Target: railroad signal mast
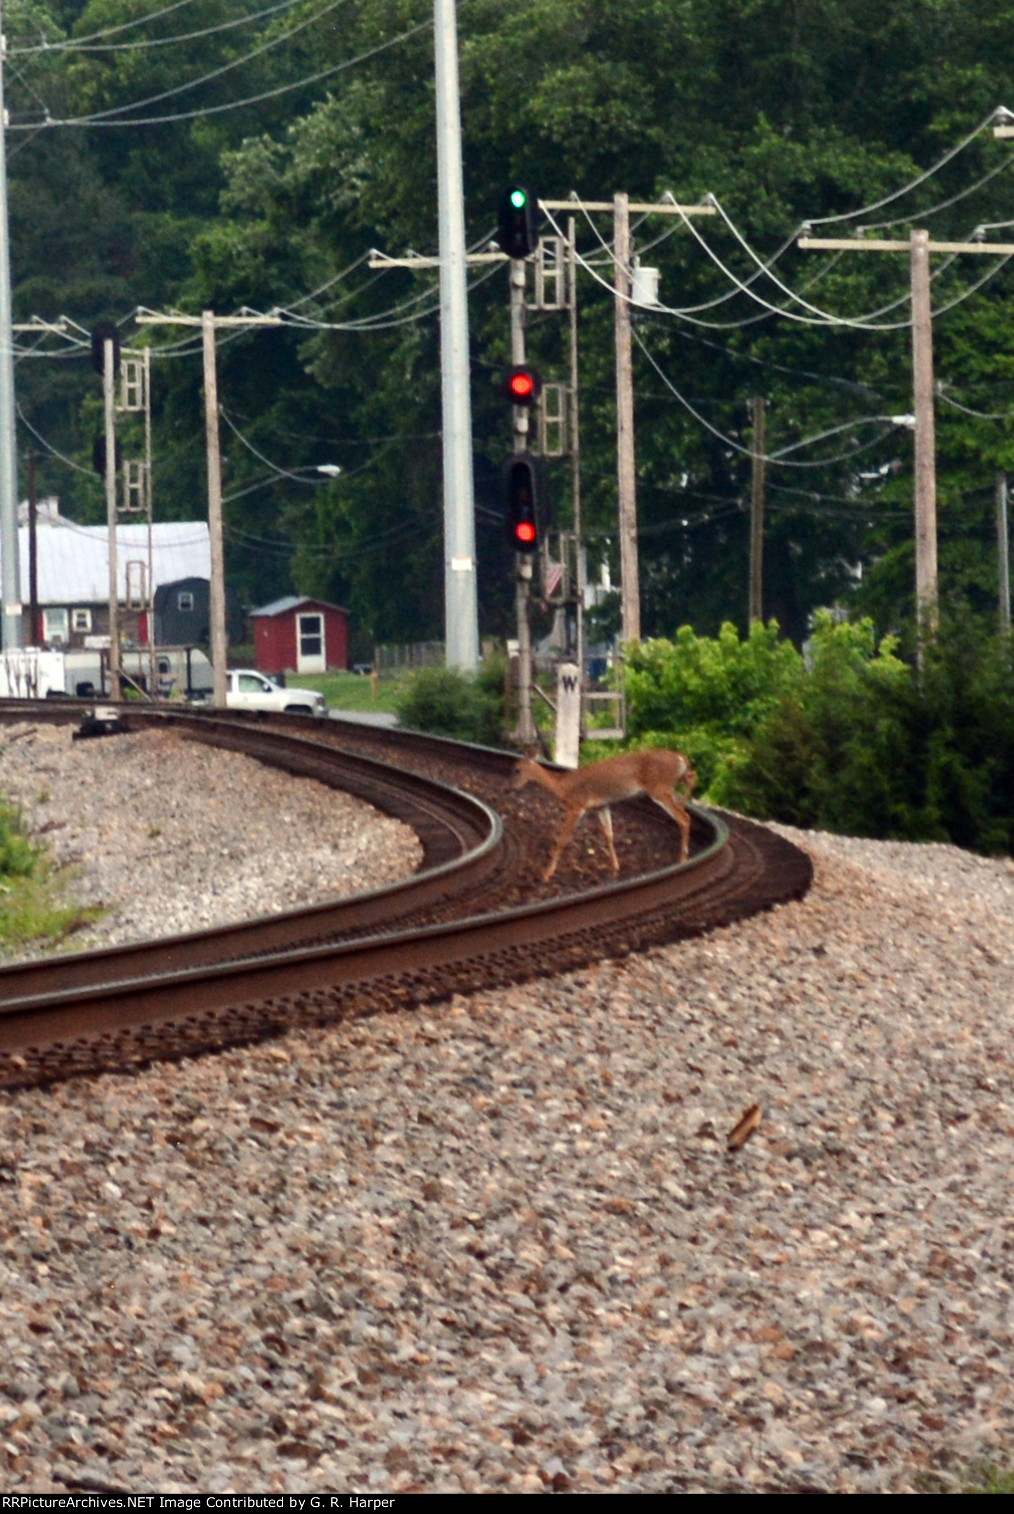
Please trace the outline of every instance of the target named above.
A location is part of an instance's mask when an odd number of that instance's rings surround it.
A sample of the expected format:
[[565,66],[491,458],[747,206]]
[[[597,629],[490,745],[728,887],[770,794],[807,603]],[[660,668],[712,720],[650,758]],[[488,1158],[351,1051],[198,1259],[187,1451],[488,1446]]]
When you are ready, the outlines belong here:
[[542,391],[541,375],[526,363],[525,324],[526,259],[538,249],[537,198],[521,185],[510,185],[501,197],[498,219],[498,244],[510,260],[510,319],[512,364],[503,377],[502,394],[513,406],[513,454],[504,467],[505,515],[509,542],[515,548],[516,603],[518,658],[518,720],[514,736],[524,746],[536,743],[537,732],[532,715],[532,653],[529,615],[534,556],[539,544],[539,492],[537,465],[528,448],[530,409]]

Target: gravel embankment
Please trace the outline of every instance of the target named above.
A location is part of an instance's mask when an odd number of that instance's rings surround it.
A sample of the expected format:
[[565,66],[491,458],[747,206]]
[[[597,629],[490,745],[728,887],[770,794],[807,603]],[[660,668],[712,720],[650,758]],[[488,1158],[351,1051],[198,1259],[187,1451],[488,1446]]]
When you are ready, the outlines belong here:
[[114,944],[222,925],[380,887],[411,875],[421,861],[422,849],[411,830],[359,801],[312,780],[298,780],[246,757],[189,741],[169,730],[73,742],[71,728],[27,725],[0,729],[0,794],[19,805],[57,862],[74,868],[72,895],[81,905],[107,908],[96,930],[76,936],[74,945]]
[[[758,1491],[909,1492],[927,1472],[1014,1461],[1014,1241],[1010,1187],[1014,1145],[1014,867],[945,848],[889,845],[804,835],[817,875],[807,899],[708,937],[555,979],[121,1077],[109,1075],[0,1096],[0,1478],[8,1492],[102,1484],[138,1491],[325,1492]],[[724,1136],[752,1103],[763,1105],[763,1124],[739,1153],[727,1153]]]

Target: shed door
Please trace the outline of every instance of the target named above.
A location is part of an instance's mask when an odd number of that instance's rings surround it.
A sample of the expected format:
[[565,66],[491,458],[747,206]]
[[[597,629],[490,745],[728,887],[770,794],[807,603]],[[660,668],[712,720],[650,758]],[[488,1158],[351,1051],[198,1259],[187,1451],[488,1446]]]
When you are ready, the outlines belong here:
[[299,613],[297,617],[297,672],[322,672],[326,670],[326,655],[324,617],[319,613]]

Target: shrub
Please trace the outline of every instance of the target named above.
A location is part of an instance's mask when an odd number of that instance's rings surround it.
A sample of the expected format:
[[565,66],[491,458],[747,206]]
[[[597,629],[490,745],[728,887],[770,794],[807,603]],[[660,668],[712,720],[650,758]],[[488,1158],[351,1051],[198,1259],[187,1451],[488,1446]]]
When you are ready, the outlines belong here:
[[750,735],[788,693],[796,689],[804,671],[802,659],[791,644],[779,639],[777,623],[764,626],[755,622],[745,640],[731,623],[724,624],[717,638],[698,637],[688,625],[681,628],[674,641],[652,640],[633,647],[628,656],[625,681],[631,748],[675,747],[687,754],[698,772],[698,795],[720,788],[727,774],[743,763]]
[[755,621],[745,641],[732,623],[724,623],[717,638],[698,637],[688,625],[679,629],[675,641],[651,640],[632,648],[627,661],[626,684],[631,735],[650,730],[667,730],[678,734],[695,727],[711,728],[729,735],[749,734],[783,694],[796,686],[803,671],[802,660],[791,643],[780,639],[776,622],[764,626]]
[[877,647],[871,621],[839,626],[820,621],[813,641],[811,666],[796,690],[784,697],[750,737],[743,762],[725,765],[712,797],[758,817],[857,835],[908,840],[942,840],[983,852],[1009,852],[1014,844],[1014,649],[1011,639],[987,635],[966,618],[943,622],[919,674],[898,659],[890,637]]
[[396,702],[395,711],[402,726],[462,740],[491,745],[499,745],[503,738],[503,665],[494,663],[475,678],[454,669],[440,668],[422,670],[412,681]]

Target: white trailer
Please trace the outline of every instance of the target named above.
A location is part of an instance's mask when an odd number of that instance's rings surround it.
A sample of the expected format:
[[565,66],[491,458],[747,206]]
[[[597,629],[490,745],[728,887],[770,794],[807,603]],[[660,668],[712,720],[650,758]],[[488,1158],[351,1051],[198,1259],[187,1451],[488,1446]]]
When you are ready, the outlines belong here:
[[[40,699],[62,697],[87,699],[106,698],[109,692],[108,653],[103,647],[78,649],[25,648],[8,650],[0,654],[0,698]],[[154,660],[156,687],[151,690],[152,654],[148,648],[128,648],[121,653],[125,693],[132,686],[157,698],[198,696],[210,692],[213,682],[211,663],[198,648],[167,647],[155,649]]]
[[103,691],[103,670],[101,653],[88,649],[72,649],[19,648],[5,650],[0,656],[0,698],[42,699],[56,697],[94,698]]

